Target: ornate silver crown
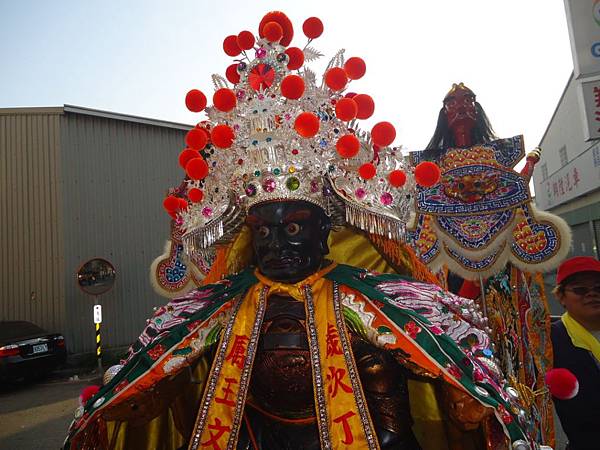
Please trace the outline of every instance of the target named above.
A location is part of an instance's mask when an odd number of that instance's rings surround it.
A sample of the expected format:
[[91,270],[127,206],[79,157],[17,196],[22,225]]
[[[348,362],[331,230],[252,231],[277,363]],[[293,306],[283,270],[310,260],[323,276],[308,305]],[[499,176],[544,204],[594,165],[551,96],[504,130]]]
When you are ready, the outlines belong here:
[[[403,157],[400,148],[390,146],[395,136],[395,129],[387,122],[376,124],[371,133],[360,130],[358,120],[370,116],[374,107],[369,96],[346,93],[350,81],[364,75],[364,62],[359,58],[345,59],[344,50],[338,51],[328,64],[323,77],[319,78],[306,64],[323,56],[308,44],[302,50],[282,45],[290,42],[293,29],[287,17],[281,13],[268,13],[261,23],[258,36],[228,36],[223,47],[229,55],[240,56],[226,71],[227,80],[220,75],[212,75],[215,92],[212,106],[205,108],[210,122],[201,124],[209,136],[207,147],[200,148],[208,167],[208,173],[195,173],[187,167],[187,192],[200,189],[203,193],[200,201],[190,202],[178,211],[176,221],[183,231],[183,241],[187,252],[198,251],[228,239],[237,231],[250,207],[263,202],[287,200],[302,200],[318,205],[335,218],[366,231],[397,239],[404,239],[406,225],[413,210],[415,185],[413,169]],[[204,110],[203,94],[195,90],[189,92],[186,101],[191,110]],[[311,43],[315,31],[306,31],[306,23],[317,18],[306,20],[304,29]]]

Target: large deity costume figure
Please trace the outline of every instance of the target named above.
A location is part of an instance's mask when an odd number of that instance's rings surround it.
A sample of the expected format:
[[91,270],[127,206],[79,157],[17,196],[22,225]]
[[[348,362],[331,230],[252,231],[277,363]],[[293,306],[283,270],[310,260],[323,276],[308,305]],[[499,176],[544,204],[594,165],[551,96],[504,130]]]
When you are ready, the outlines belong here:
[[570,237],[569,228],[561,218],[535,209],[528,185],[535,163],[539,158],[539,149],[527,155],[526,165],[520,174],[513,167],[525,156],[523,136],[501,139],[496,139],[486,115],[470,89],[461,83],[453,86],[444,99],[433,138],[425,151],[411,153],[415,163],[425,159],[437,162],[442,172],[441,181],[433,186],[420,189],[417,200],[417,218],[413,238],[421,257],[434,271],[445,266],[466,280],[474,280],[498,273],[509,263],[526,272],[541,272],[554,269],[569,251]]
[[470,89],[461,83],[454,84],[444,99],[436,130],[425,151],[412,153],[414,161],[429,160],[438,163],[442,172],[440,184],[418,190],[416,221],[411,236],[418,255],[433,271],[440,272],[440,277],[451,291],[478,301],[490,322],[492,336],[503,371],[523,393],[533,411],[534,419],[531,431],[537,430],[539,439],[549,443],[553,441],[552,412],[543,377],[552,361],[549,333],[549,316],[540,273],[555,268],[570,250],[570,230],[561,218],[535,209],[528,187],[534,165],[539,159],[539,149],[528,154],[525,166],[520,173],[512,169],[525,155],[522,135],[500,140],[495,136],[487,116]]
[[[321,56],[313,47],[289,47],[294,29],[284,13],[268,13],[260,23],[258,40],[247,31],[225,39],[224,50],[231,56],[243,55],[226,72],[232,88],[218,75],[213,76],[216,90],[207,120],[189,132],[180,160],[188,176],[167,198],[164,205],[173,217],[172,240],[165,255],[153,264],[153,276],[163,292],[186,292],[194,283],[200,284],[157,310],[121,365],[109,369],[104,386],[77,411],[65,448],[228,449],[524,449],[540,448],[527,430],[531,418],[519,395],[499,370],[484,318],[474,302],[446,292],[402,240],[413,203],[415,180],[432,185],[432,165],[408,167],[392,144],[396,133],[391,123],[379,122],[368,134],[360,130],[356,120],[370,117],[374,102],[366,95],[343,95],[348,82],[365,74],[364,61],[337,53],[327,67],[322,86],[304,63]],[[310,17],[302,27],[309,40],[318,37],[323,30],[320,20]],[[194,111],[204,110],[207,98],[198,91],[190,91],[186,103]]]

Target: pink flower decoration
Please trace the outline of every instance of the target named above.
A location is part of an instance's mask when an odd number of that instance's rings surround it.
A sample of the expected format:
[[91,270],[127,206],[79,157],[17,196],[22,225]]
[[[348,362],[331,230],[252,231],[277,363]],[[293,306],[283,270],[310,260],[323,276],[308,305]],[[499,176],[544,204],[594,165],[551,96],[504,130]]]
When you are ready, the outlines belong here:
[[155,346],[155,347],[148,351],[148,354],[151,359],[156,360],[164,353],[166,349],[165,348],[162,344],[159,344]]
[[462,371],[456,366],[452,364],[448,364],[446,368],[447,368],[447,370],[454,378],[459,379],[462,377]]
[[513,420],[513,418],[511,414],[501,405],[498,406],[498,407],[502,420],[505,424],[510,424]]
[[439,335],[443,334],[443,330],[439,327],[434,325],[429,328],[431,332],[435,335]]
[[476,382],[481,382],[484,380],[484,376],[483,372],[480,368],[476,367],[475,367],[473,371],[473,380]]
[[413,339],[416,339],[417,335],[422,331],[422,328],[417,325],[414,321],[409,321],[411,322],[406,323],[404,327],[404,331]]

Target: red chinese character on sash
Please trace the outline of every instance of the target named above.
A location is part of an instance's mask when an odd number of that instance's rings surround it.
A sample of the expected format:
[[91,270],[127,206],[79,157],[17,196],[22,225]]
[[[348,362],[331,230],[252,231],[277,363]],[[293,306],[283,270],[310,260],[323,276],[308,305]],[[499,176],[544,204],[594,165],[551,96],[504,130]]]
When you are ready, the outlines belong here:
[[333,420],[334,423],[342,423],[345,436],[341,443],[348,445],[352,444],[354,439],[353,438],[352,430],[348,421],[352,417],[356,415],[353,411],[348,411],[348,412],[338,417]]
[[332,395],[332,398],[335,398],[338,392],[338,387],[341,387],[343,391],[348,393],[352,393],[352,389],[342,381],[342,380],[346,373],[345,369],[329,366],[329,372],[326,377],[329,382],[328,392]]
[[596,86],[595,86],[593,90],[595,102],[595,106],[598,107],[600,107],[600,87]]
[[335,355],[342,355],[342,351],[340,347],[339,336],[336,329],[334,325],[328,323],[327,330],[326,340],[327,352],[327,357]]
[[211,447],[215,450],[222,450],[218,443],[218,441],[225,432],[231,432],[231,427],[226,425],[222,425],[221,420],[217,417],[214,424],[209,424],[207,430],[215,430],[215,433],[209,431],[210,437],[207,441],[200,443],[204,447]]
[[229,397],[235,393],[231,388],[231,384],[238,384],[238,382],[235,378],[231,378],[227,377],[229,378],[225,378],[226,386],[222,388],[223,393],[224,391],[224,396],[220,398],[215,396],[215,402],[223,404],[232,407],[235,405],[234,401]]
[[235,339],[230,352],[228,356],[226,357],[226,361],[230,361],[232,365],[236,365],[239,369],[243,369],[244,360],[245,358],[247,345],[249,341],[248,337],[244,335],[236,335]]

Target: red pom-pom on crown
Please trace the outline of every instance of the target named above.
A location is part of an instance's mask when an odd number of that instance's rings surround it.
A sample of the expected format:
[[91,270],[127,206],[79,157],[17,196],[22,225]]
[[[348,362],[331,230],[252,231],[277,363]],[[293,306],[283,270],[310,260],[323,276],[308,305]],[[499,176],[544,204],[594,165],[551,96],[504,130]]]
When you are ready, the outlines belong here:
[[235,93],[231,89],[225,88],[221,88],[216,91],[213,95],[213,101],[214,107],[223,112],[228,112],[232,110],[236,107],[237,103],[237,99]]
[[184,199],[182,198],[178,198],[178,210],[183,211],[187,210],[188,206],[188,202]]
[[341,136],[336,143],[336,149],[339,155],[343,158],[347,159],[352,158],[358,154],[360,149],[360,142],[356,136],[352,134]]
[[[208,175],[209,171],[209,167],[206,161],[203,158],[200,157],[189,160],[185,167],[185,171],[190,178],[196,180],[202,180]],[[185,209],[184,207],[179,209]]]
[[195,158],[199,158],[201,156],[199,152],[190,148],[185,148],[180,154],[178,158],[179,165],[185,170],[187,163],[191,160]]
[[342,68],[338,67],[334,67],[325,72],[325,83],[328,87],[334,91],[339,91],[343,89],[346,85],[348,81],[348,77],[346,73]]
[[234,57],[240,54],[241,50],[238,44],[237,36],[231,35],[225,38],[223,42],[223,49],[225,53],[229,56]]
[[407,177],[404,171],[402,170],[397,169],[389,173],[388,178],[389,183],[394,187],[400,188],[401,187],[406,183]]
[[227,80],[234,84],[237,84],[240,80],[240,75],[237,70],[238,65],[239,64],[235,63],[227,67],[226,72],[225,72]]
[[282,81],[280,87],[281,95],[287,98],[296,100],[299,99],[303,96],[305,90],[305,86],[304,79],[298,75],[290,74],[285,77]]
[[350,79],[355,80],[362,78],[366,72],[366,65],[363,59],[358,57],[351,57],[346,61],[344,65],[344,69]]
[[235,134],[233,130],[229,125],[221,124],[214,127],[211,132],[211,140],[216,147],[224,149],[231,147],[235,138]]
[[204,149],[208,141],[208,138],[206,133],[203,129],[199,128],[194,128],[189,130],[185,137],[185,141],[188,147],[195,150],[200,150]]
[[274,11],[266,14],[262,19],[259,25],[259,37],[266,37],[265,34],[264,28],[267,23],[272,22],[279,24],[283,31],[283,34],[279,43],[286,48],[290,43],[294,35],[293,26],[291,20],[282,12],[278,11]]
[[178,208],[179,203],[178,202],[178,198],[172,195],[168,195],[163,201],[163,207],[168,213],[172,213],[176,211]]
[[365,163],[360,166],[358,170],[360,177],[364,179],[365,180],[369,180],[375,177],[376,173],[376,168],[374,164],[370,163]]
[[255,39],[253,34],[250,31],[244,30],[237,35],[237,43],[240,49],[244,50],[248,50],[252,49],[255,43]]
[[356,117],[361,120],[365,120],[372,116],[374,112],[375,106],[373,99],[369,95],[365,94],[359,94],[352,97],[352,99],[356,102],[358,109]]
[[187,94],[185,100],[186,107],[193,112],[200,112],[206,107],[207,103],[207,99],[205,95],[201,91],[196,89],[191,89]]
[[343,98],[337,101],[335,108],[336,117],[343,121],[349,121],[356,118],[358,111],[358,107],[355,101],[351,98]]
[[289,70],[296,70],[303,66],[305,60],[303,51],[297,47],[290,47],[285,50],[285,52],[288,56],[289,60],[287,66]]
[[283,29],[281,25],[276,22],[272,21],[267,23],[263,26],[262,31],[265,38],[271,42],[277,42],[281,40],[283,36]]
[[324,27],[322,22],[319,18],[315,17],[311,17],[306,19],[302,26],[305,36],[310,39],[314,39],[319,37],[323,33]]
[[204,194],[202,190],[197,188],[191,188],[188,192],[188,197],[190,201],[194,203],[198,203],[202,201]]
[[318,117],[314,114],[310,112],[304,112],[299,114],[295,121],[294,126],[297,133],[301,136],[305,138],[310,138],[315,136],[319,132],[320,126],[320,122]]
[[371,133],[372,140],[374,144],[380,147],[385,147],[390,145],[394,140],[396,136],[396,131],[394,127],[391,123],[387,122],[379,122],[373,126]]

